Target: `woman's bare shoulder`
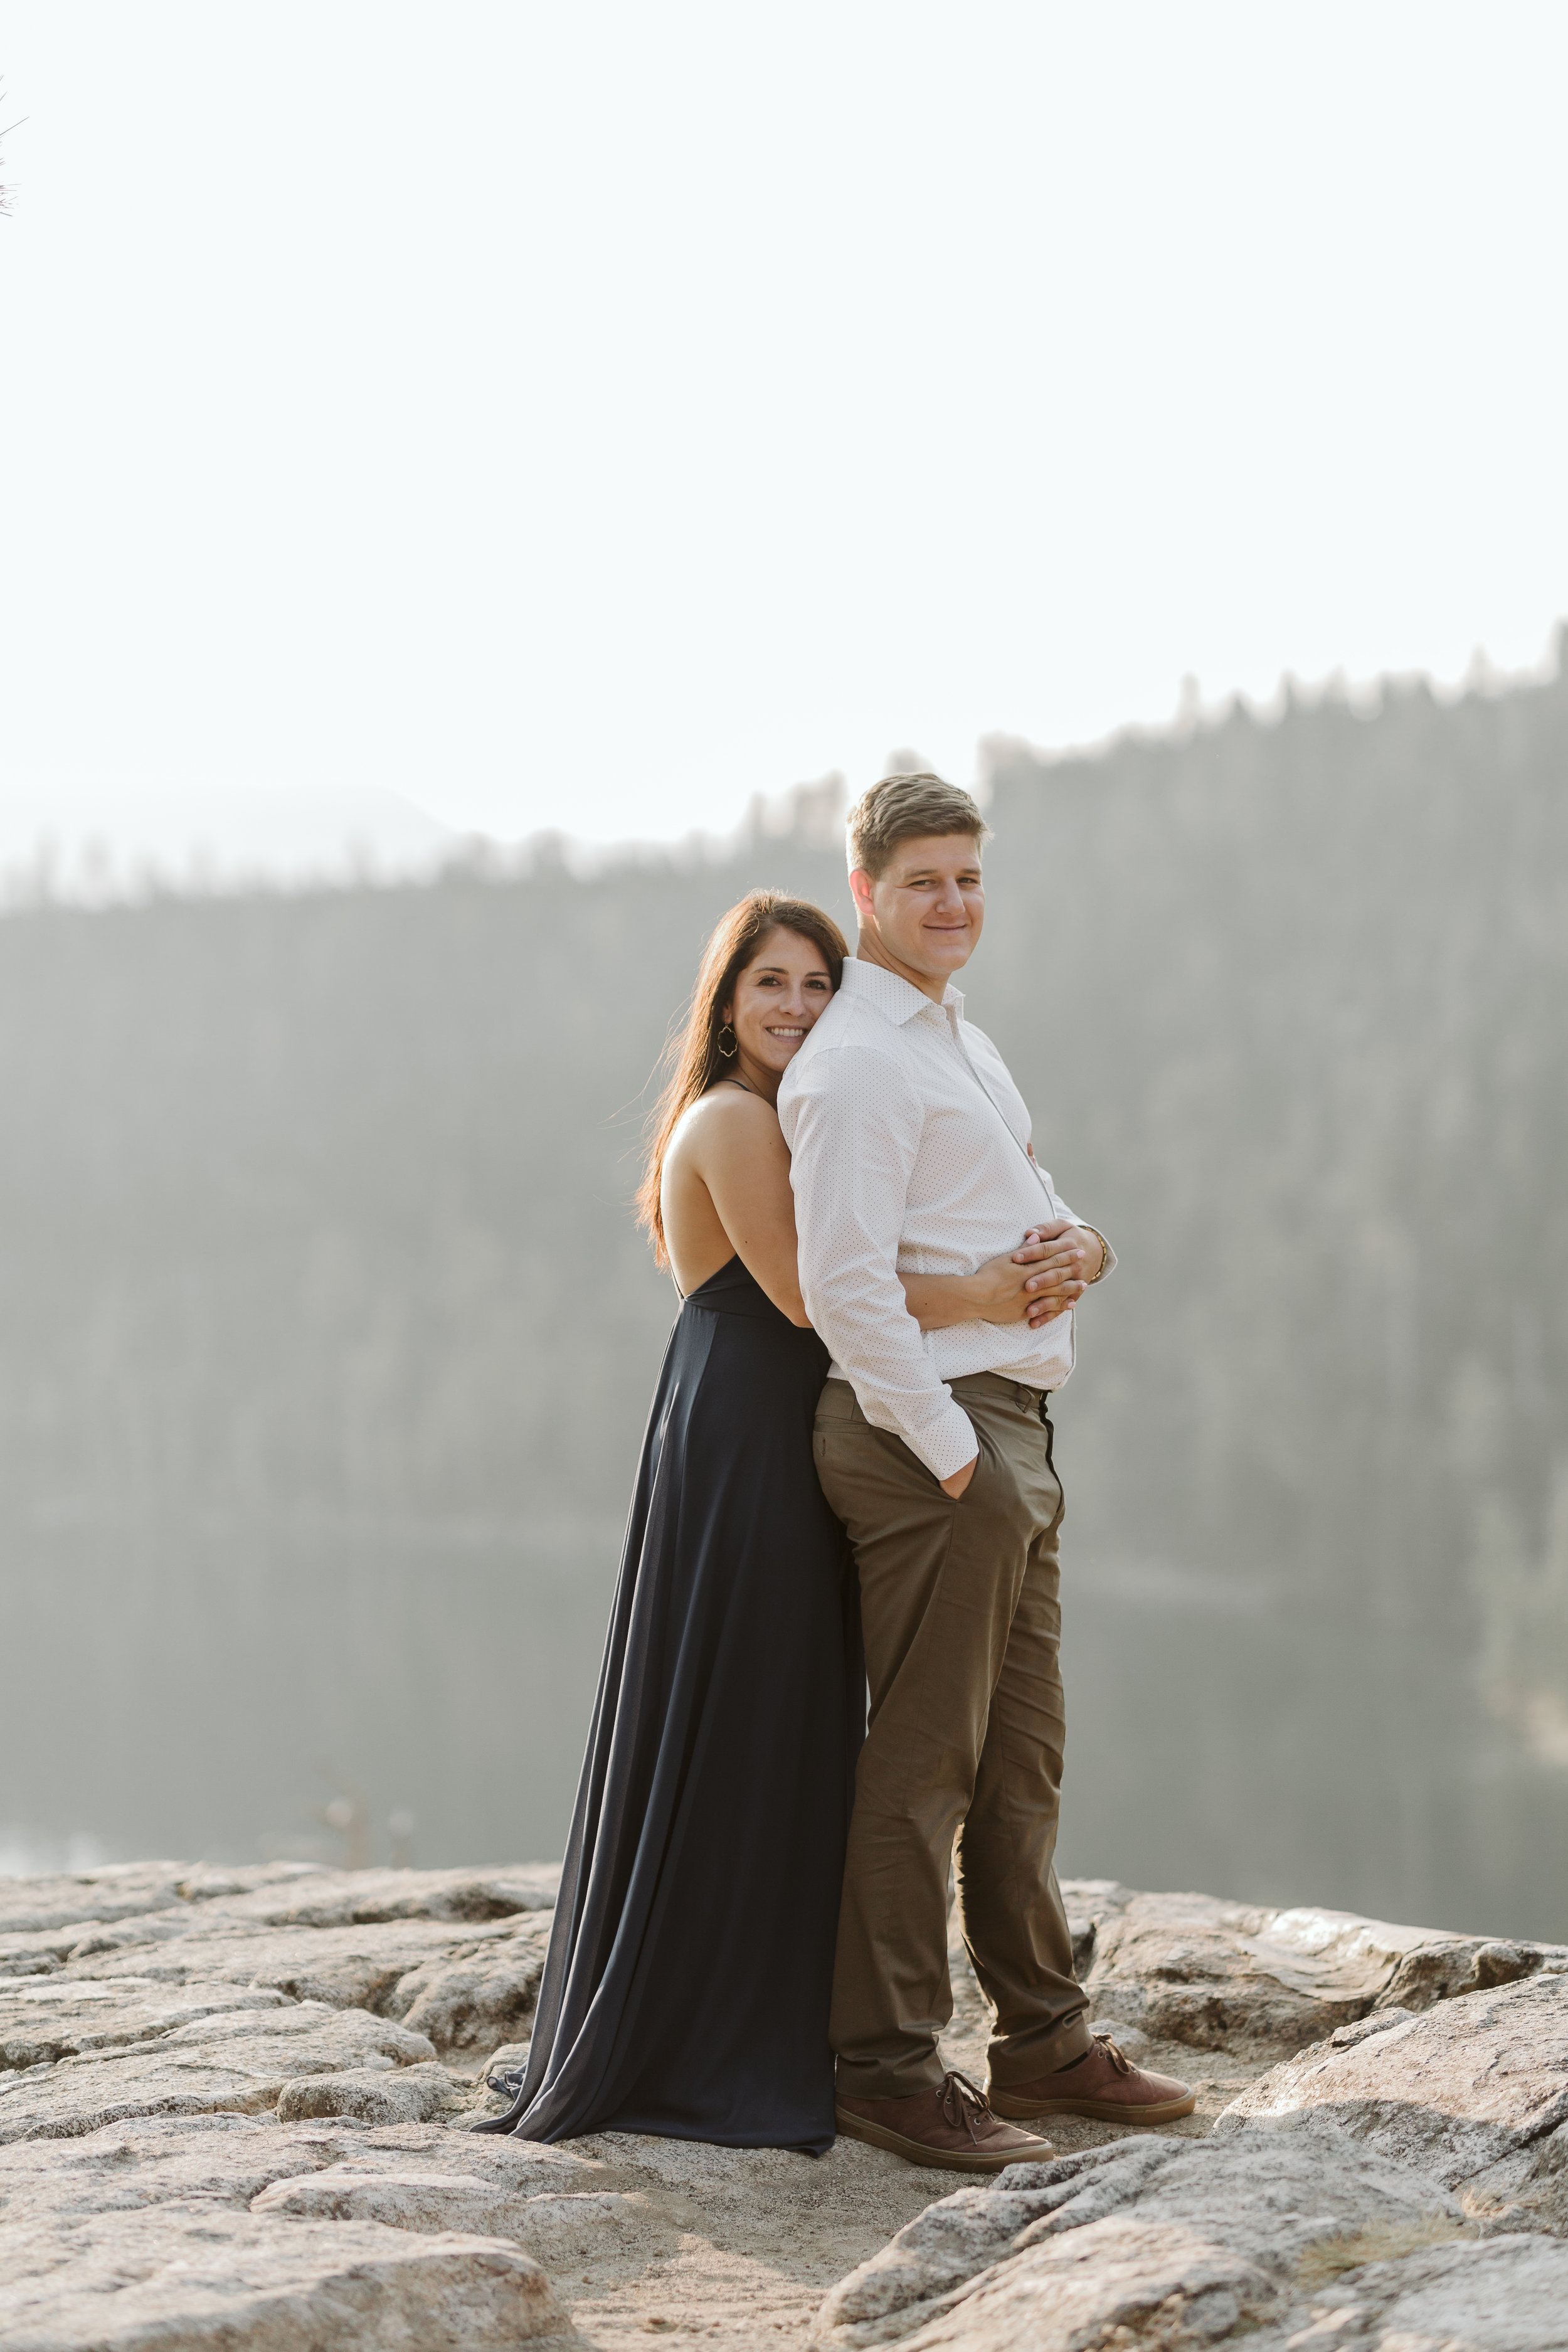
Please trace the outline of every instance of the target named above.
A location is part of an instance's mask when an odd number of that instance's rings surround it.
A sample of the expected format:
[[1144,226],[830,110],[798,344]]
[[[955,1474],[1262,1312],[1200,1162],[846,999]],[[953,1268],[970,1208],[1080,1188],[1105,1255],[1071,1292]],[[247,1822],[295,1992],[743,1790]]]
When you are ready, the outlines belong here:
[[689,1107],[682,1116],[671,1136],[670,1150],[702,1150],[710,1148],[729,1150],[775,1146],[783,1150],[783,1138],[775,1110],[763,1097],[735,1085],[721,1082]]
[[721,1081],[691,1105],[683,1115],[676,1130],[735,1127],[741,1129],[778,1130],[777,1112],[763,1097],[738,1085]]

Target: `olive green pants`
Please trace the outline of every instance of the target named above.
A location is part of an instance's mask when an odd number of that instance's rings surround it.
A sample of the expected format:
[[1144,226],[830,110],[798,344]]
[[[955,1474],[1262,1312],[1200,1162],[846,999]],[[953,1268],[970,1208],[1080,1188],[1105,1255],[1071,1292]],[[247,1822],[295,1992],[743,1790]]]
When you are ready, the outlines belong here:
[[1059,1663],[1058,1531],[1063,1506],[1037,1391],[994,1373],[951,1383],[978,1434],[978,1465],[964,1496],[955,1503],[900,1437],[869,1425],[846,1381],[826,1381],[814,1423],[816,1467],[827,1502],[847,1529],[858,1572],[870,1696],[868,1732],[858,1765],[837,1942],[830,2032],[841,2094],[879,2100],[937,2086],[944,2073],[936,2038],[952,2016],[946,1915],[950,1861],[954,1870],[963,1938],[982,1990],[995,2011],[989,2077],[998,2086],[1023,2084],[1082,2055],[1091,2044],[1054,1866],[1065,1728]]

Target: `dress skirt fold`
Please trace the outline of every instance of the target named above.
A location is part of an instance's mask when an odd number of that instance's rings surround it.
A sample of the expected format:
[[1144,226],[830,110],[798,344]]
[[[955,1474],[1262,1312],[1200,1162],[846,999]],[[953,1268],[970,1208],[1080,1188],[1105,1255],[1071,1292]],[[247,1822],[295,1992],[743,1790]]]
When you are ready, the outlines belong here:
[[646,1435],[527,2064],[512,2109],[476,2127],[547,2142],[605,2129],[821,2152],[833,2143],[833,2067],[827,2024],[844,1853],[866,1698],[854,1570],[844,1533],[822,1497],[813,1462],[813,1418],[829,1360],[816,1334],[791,1324],[735,1258],[685,1300],[670,1338]]

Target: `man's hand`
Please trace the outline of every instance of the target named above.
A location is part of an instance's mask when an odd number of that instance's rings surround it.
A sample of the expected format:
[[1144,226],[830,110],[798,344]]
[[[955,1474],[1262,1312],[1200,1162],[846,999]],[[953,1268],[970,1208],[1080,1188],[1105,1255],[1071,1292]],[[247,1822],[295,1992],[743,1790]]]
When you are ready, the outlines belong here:
[[1066,1220],[1058,1220],[1030,1230],[1020,1248],[1012,1254],[1013,1263],[1029,1269],[1023,1286],[1027,1301],[1027,1319],[1031,1328],[1038,1328],[1075,1306],[1103,1264],[1104,1249],[1097,1236]]
[[954,1500],[959,1499],[966,1490],[973,1475],[978,1458],[977,1454],[958,1471],[941,1482],[942,1490]]

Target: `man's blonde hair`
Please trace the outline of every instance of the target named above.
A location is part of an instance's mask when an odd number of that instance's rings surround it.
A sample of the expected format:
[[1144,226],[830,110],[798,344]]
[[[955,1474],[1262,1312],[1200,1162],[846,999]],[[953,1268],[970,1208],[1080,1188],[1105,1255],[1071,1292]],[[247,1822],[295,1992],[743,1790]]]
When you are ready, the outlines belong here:
[[972,835],[978,846],[991,836],[978,805],[970,794],[931,772],[889,774],[869,788],[849,811],[847,822],[847,843],[849,871],[863,870],[875,881],[884,873],[899,843],[934,836]]

